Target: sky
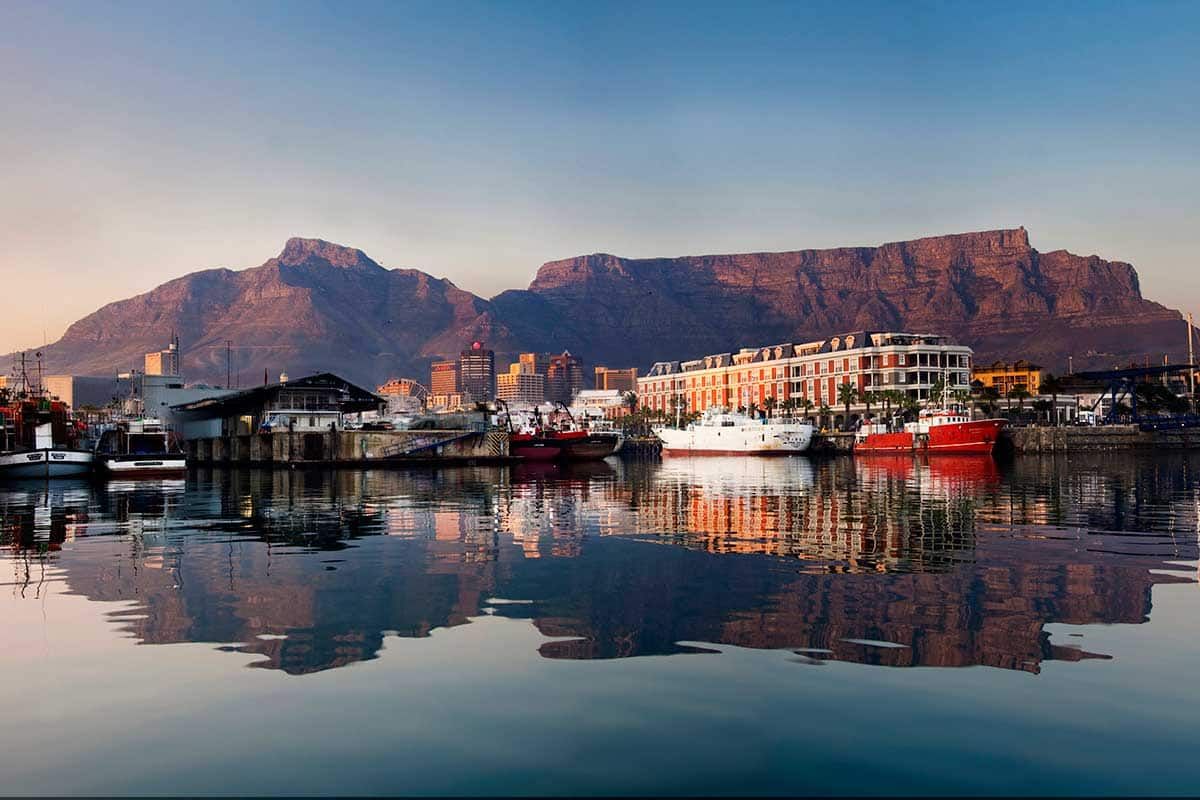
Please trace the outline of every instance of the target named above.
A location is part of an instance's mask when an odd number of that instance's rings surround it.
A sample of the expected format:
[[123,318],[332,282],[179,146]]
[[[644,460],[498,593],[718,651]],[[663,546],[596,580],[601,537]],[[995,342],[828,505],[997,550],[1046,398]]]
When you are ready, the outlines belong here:
[[50,3],[3,0],[0,14],[0,352],[55,340],[74,319],[199,268],[254,266],[277,254],[290,236],[317,237],[360,248],[386,267],[417,267],[484,296],[527,284],[544,261],[596,251],[638,257],[866,245],[951,232],[1025,226],[1038,250],[1064,249],[1135,264],[1146,296],[1200,315],[1200,269],[1194,247],[1200,201],[1200,3],[489,3],[456,2]]

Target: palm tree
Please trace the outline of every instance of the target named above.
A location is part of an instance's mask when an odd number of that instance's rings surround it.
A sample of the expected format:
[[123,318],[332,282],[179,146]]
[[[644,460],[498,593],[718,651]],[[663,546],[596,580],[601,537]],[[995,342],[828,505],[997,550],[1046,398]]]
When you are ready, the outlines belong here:
[[858,391],[850,382],[844,382],[838,388],[838,401],[844,403],[845,411],[843,430],[849,430],[850,411],[851,404],[857,400],[858,396]]
[[990,414],[996,413],[1000,397],[1000,393],[998,388],[994,386],[986,386],[981,389],[980,394],[984,405]]
[[765,407],[767,417],[772,417],[777,404],[776,398],[772,395],[768,395],[764,401],[764,409]]
[[1010,410],[1011,408],[1011,399],[1016,398],[1018,402],[1018,418],[1023,412],[1023,402],[1031,396],[1028,390],[1022,385],[1016,385],[1007,393],[1010,400]]
[[1040,383],[1040,392],[1044,394],[1048,392],[1051,396],[1051,424],[1057,425],[1059,420],[1058,405],[1057,400],[1064,387],[1062,380],[1048,372],[1042,379]]
[[752,418],[757,418],[758,413],[759,409],[758,404],[752,401],[746,406],[746,413]]
[[823,430],[826,427],[825,422],[830,414],[831,410],[829,406],[826,403],[822,402],[818,409],[818,419]]
[[865,406],[865,416],[869,418],[870,416],[872,404],[875,398],[873,393],[864,388],[864,389],[859,392],[858,400]]
[[788,397],[781,403],[780,407],[786,417],[791,417],[793,411],[797,408],[797,403],[796,399],[792,397]]
[[806,397],[799,400],[797,404],[806,420],[809,418],[814,407],[813,402]]
[[633,391],[628,391],[623,394],[624,405],[628,408],[630,415],[637,412],[639,400],[638,395]]

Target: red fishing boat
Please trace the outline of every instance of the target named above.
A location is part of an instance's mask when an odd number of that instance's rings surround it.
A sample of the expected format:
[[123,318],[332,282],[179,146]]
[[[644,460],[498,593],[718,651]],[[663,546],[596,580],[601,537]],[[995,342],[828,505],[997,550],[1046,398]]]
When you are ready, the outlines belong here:
[[921,411],[917,420],[897,427],[885,422],[865,422],[857,432],[854,447],[854,453],[871,454],[889,454],[919,452],[934,454],[993,454],[1004,420],[998,419],[972,420],[968,412],[960,407],[950,406],[945,408]]

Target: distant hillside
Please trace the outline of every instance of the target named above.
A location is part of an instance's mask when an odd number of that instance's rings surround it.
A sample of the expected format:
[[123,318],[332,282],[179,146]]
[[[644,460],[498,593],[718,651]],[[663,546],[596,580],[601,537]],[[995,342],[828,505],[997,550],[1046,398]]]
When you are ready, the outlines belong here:
[[225,341],[231,339],[243,386],[261,381],[263,372],[299,375],[328,369],[368,385],[401,374],[424,378],[433,356],[454,354],[473,339],[484,340],[504,358],[523,349],[572,351],[591,364],[646,367],[655,360],[694,357],[750,345],[817,339],[854,329],[873,328],[947,333],[976,348],[979,360],[1025,357],[1059,370],[1072,354],[1077,368],[1172,356],[1183,359],[1185,329],[1179,313],[1142,298],[1132,265],[1057,251],[1039,254],[1022,228],[926,238],[871,247],[654,259],[624,259],[604,253],[545,263],[528,289],[508,291],[488,301],[415,269],[385,269],[360,251],[314,239],[290,239],[279,256],[249,270],[205,270],[169,282],[144,295],[108,305],[71,326],[61,339],[44,349],[48,371],[106,375],[140,365],[143,353],[163,347],[174,329],[182,340],[185,376],[193,380],[225,381]]

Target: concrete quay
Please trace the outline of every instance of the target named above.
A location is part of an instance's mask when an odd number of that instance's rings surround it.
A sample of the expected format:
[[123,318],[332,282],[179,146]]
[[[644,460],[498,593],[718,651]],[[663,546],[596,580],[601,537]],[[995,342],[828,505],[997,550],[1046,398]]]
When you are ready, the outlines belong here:
[[1200,448],[1200,428],[1178,428],[1144,432],[1136,425],[1106,425],[1102,426],[1005,428],[1001,433],[1000,444],[1015,453],[1098,452],[1138,449],[1177,449]]
[[193,439],[186,442],[188,462],[200,465],[237,464],[264,466],[365,466],[399,466],[411,464],[466,464],[510,462],[508,435],[505,431],[497,429],[488,431],[436,430],[292,432],[286,431]]

